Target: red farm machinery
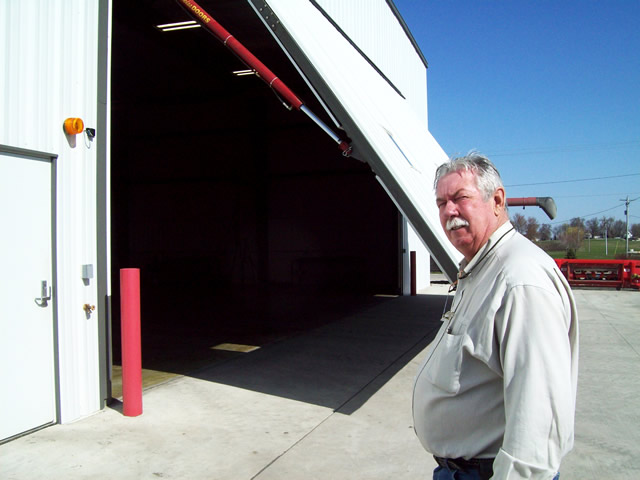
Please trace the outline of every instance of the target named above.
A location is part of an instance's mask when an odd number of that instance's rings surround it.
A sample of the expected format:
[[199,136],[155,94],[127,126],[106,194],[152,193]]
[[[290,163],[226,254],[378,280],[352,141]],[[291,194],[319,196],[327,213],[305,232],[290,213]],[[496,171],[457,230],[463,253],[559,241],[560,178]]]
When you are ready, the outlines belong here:
[[640,260],[620,259],[610,260],[590,259],[555,259],[556,263],[568,281],[571,286],[588,287],[613,287],[619,290],[622,288],[631,288],[640,289]]
[[[619,290],[623,288],[631,288],[640,289],[640,260],[624,259],[555,259],[557,265],[572,287],[611,287]],[[523,198],[507,198],[508,206],[539,206],[552,220],[556,214],[556,206],[554,200],[550,197],[527,197]]]

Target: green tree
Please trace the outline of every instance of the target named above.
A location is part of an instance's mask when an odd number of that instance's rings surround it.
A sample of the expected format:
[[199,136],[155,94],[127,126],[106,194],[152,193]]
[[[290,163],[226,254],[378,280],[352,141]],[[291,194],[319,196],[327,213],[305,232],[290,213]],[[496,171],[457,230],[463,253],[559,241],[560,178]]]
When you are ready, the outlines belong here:
[[539,239],[542,241],[546,241],[551,239],[552,237],[552,230],[550,224],[543,224],[539,229]]
[[559,236],[559,240],[567,250],[577,251],[581,245],[584,239],[584,229],[576,226],[568,226]]
[[573,227],[581,228],[583,231],[586,230],[584,220],[580,217],[574,217],[570,222],[570,226]]
[[558,225],[553,228],[554,238],[560,240],[565,233],[569,226],[566,222],[562,224]]
[[592,238],[601,235],[600,225],[600,221],[596,218],[595,217],[586,221],[585,226],[585,230],[590,234]]
[[517,232],[521,233],[521,234],[525,235],[527,230],[527,222],[525,218],[522,214],[518,213],[515,213],[512,218],[512,223]]
[[611,237],[624,237],[626,234],[626,225],[625,221],[621,220],[617,220],[610,226]]
[[527,220],[526,229],[526,233],[525,235],[528,239],[533,241],[537,239],[538,235],[539,224],[537,220],[533,217],[529,217]]
[[607,217],[603,216],[600,220],[600,231],[602,236],[612,237],[611,233],[609,231],[614,222],[615,221],[613,217]]

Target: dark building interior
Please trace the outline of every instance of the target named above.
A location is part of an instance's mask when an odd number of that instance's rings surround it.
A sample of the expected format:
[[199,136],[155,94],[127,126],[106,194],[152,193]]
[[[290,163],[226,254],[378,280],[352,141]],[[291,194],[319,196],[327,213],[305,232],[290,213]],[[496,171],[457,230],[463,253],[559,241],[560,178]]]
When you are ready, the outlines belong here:
[[[262,344],[340,317],[343,313],[381,299],[373,294],[399,294],[399,213],[365,162],[343,156],[334,141],[300,112],[287,110],[273,91],[255,75],[237,77],[231,72],[246,68],[238,58],[203,28],[162,33],[155,25],[191,19],[178,3],[164,0],[113,1],[111,136],[113,363],[119,363],[119,268],[141,268],[143,360],[144,368],[165,368],[180,355],[205,361],[212,345],[223,342]],[[246,1],[228,0],[201,0],[200,4],[290,87],[326,124],[334,126],[309,88]]]

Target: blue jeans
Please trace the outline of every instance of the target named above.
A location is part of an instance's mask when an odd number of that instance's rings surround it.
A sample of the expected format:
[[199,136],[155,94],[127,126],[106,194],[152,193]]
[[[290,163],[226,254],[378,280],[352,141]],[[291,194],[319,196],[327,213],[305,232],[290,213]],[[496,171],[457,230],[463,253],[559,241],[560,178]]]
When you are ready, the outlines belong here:
[[439,466],[434,471],[433,476],[433,480],[487,480],[491,478],[493,471],[489,468],[483,470],[487,471],[482,471],[478,468],[469,468],[465,471],[452,470]]
[[[465,472],[452,470],[439,466],[434,471],[433,476],[433,480],[486,480],[490,479],[493,473],[491,468],[482,469],[476,468],[468,468]],[[559,480],[560,475],[558,473],[554,478],[554,480]]]

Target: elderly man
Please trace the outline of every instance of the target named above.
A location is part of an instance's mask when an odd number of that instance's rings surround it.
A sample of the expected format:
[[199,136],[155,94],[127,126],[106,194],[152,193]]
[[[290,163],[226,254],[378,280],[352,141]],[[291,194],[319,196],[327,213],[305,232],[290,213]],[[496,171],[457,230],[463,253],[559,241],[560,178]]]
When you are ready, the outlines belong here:
[[441,224],[449,240],[463,255],[455,293],[450,308],[443,316],[441,329],[432,343],[416,378],[413,396],[414,429],[425,449],[434,455],[438,465],[433,475],[434,480],[457,479],[556,479],[562,457],[572,448],[578,363],[578,323],[576,306],[568,283],[548,255],[514,230],[509,221],[504,188],[499,173],[489,159],[475,152],[441,165],[436,172],[435,189]]

